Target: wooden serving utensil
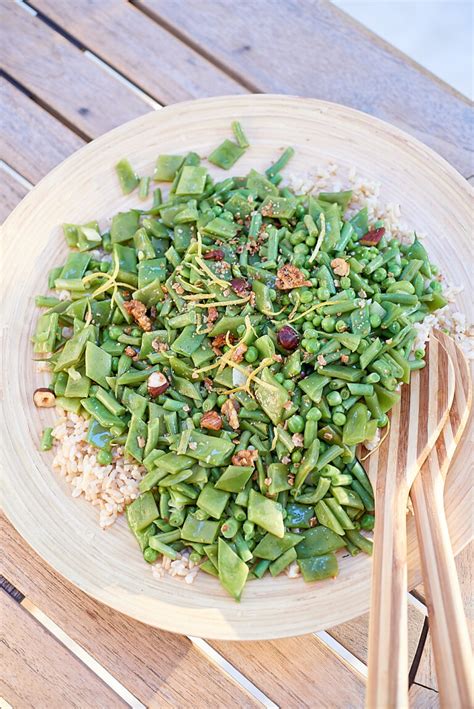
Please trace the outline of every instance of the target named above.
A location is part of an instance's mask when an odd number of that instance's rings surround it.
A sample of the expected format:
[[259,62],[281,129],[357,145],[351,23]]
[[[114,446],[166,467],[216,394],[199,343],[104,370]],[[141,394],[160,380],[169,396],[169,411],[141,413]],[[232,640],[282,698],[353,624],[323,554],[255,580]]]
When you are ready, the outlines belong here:
[[441,706],[464,707],[474,707],[472,668],[472,653],[445,512],[443,496],[446,476],[456,448],[467,423],[472,400],[472,383],[468,364],[462,352],[452,339],[437,330],[434,335],[449,355],[454,368],[456,385],[453,402],[447,421],[434,447],[430,452],[411,489],[422,567],[440,698]]
[[427,351],[425,368],[412,373],[410,384],[402,386],[400,402],[392,409],[389,433],[381,445],[368,459],[367,472],[374,490],[376,513],[369,630],[368,671],[366,706],[372,709],[408,706],[408,641],[407,618],[407,544],[406,521],[408,497],[414,479],[445,424],[454,395],[454,368],[447,353],[435,338],[431,338]]

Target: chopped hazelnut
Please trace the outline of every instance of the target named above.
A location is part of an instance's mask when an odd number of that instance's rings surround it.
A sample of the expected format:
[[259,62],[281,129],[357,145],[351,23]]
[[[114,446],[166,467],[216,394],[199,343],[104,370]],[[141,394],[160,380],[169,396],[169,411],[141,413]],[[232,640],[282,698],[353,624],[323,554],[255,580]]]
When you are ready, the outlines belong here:
[[221,416],[215,411],[211,411],[204,413],[200,421],[200,427],[203,428],[217,431],[221,429],[223,424]]
[[335,274],[339,275],[339,276],[343,277],[348,275],[350,271],[350,264],[346,262],[343,258],[334,258],[331,262],[331,266],[333,269]]
[[47,408],[54,407],[56,403],[56,398],[54,392],[47,388],[39,388],[35,390],[33,396],[33,400],[36,407],[43,408]]
[[231,461],[233,465],[240,466],[253,466],[258,457],[258,450],[248,450],[241,450],[236,453],[232,457]]
[[222,412],[226,417],[230,426],[236,431],[239,427],[239,420],[237,412],[237,403],[232,399],[227,399],[222,406],[221,409]]
[[149,377],[147,381],[147,385],[149,396],[156,397],[163,393],[167,390],[170,385],[166,377],[162,373],[158,372],[153,372]]

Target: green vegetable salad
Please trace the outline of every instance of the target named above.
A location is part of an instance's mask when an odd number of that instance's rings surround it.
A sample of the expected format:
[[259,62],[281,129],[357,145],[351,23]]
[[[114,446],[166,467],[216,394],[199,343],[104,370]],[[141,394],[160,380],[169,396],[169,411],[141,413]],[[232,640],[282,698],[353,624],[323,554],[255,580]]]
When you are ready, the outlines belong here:
[[[153,180],[170,185],[166,198],[156,188],[151,209],[138,208],[114,215],[109,230],[102,234],[97,223],[63,225],[70,252],[65,263],[50,272],[48,287],[62,296],[39,296],[36,304],[43,308],[34,339],[35,353],[49,357],[53,372],[51,387],[57,405],[89,419],[88,441],[98,448],[98,462],[111,464],[115,445],[124,445],[126,454],[147,469],[140,483],[141,495],[126,508],[127,520],[148,563],[163,555],[175,560],[186,547],[203,572],[216,576],[229,594],[239,601],[247,579],[279,574],[296,561],[306,582],[338,575],[337,550],[371,553],[372,542],[363,533],[375,524],[372,487],[357,456],[359,447],[388,425],[387,414],[399,398],[400,383],[409,383],[411,371],[424,366],[423,352],[413,352],[415,324],[446,303],[424,247],[416,238],[409,247],[386,237],[383,222],[369,223],[366,208],[346,219],[351,191],[299,196],[280,186],[281,172],[294,152],[290,147],[266,171],[214,180],[197,154],[158,156]],[[233,124],[235,140],[226,140],[207,159],[221,168],[229,169],[249,146],[240,124]],[[139,179],[126,159],[116,167],[124,193],[136,190],[139,199],[147,196],[151,178]],[[50,428],[41,441],[44,449],[52,447]],[[96,251],[111,255],[106,261]]]

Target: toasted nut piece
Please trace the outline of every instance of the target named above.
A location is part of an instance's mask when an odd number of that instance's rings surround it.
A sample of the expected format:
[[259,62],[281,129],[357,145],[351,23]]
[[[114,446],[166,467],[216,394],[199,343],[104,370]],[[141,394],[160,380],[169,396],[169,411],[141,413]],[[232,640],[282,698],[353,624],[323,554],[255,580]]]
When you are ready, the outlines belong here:
[[227,399],[221,407],[221,411],[226,417],[230,426],[236,431],[239,427],[239,420],[237,412],[238,410],[238,405],[235,401],[231,399]]
[[131,301],[124,303],[124,308],[134,319],[142,330],[147,331],[152,331],[152,324],[150,318],[146,314],[147,307],[141,302],[137,300],[132,299]]
[[245,354],[248,348],[246,344],[244,343],[239,343],[241,344],[237,345],[231,356],[232,361],[239,363],[243,361],[244,357]]
[[203,428],[217,431],[221,429],[223,424],[221,416],[215,411],[211,411],[204,413],[200,421],[200,427]]
[[289,290],[303,286],[312,286],[311,282],[307,280],[302,272],[296,267],[291,264],[284,264],[277,272],[276,288],[280,290]]
[[258,457],[258,450],[247,450],[249,449],[239,451],[232,457],[231,461],[233,465],[240,466],[253,466]]
[[333,269],[335,274],[343,277],[348,275],[350,271],[350,264],[346,262],[343,258],[334,258],[331,262],[331,266]]
[[36,389],[33,395],[33,400],[36,407],[43,408],[47,408],[54,407],[56,403],[56,398],[54,393],[48,388],[43,387]]
[[158,372],[153,372],[149,377],[147,381],[147,385],[149,396],[156,397],[163,393],[167,390],[170,385],[167,379],[162,373]]

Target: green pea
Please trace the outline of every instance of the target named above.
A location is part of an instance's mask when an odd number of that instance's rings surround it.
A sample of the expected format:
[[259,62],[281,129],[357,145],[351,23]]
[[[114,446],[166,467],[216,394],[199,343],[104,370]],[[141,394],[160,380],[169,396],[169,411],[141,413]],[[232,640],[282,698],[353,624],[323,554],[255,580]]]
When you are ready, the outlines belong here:
[[338,333],[346,332],[345,331],[349,328],[344,320],[337,320],[336,323],[335,328]]
[[283,374],[284,373],[278,373],[276,374],[275,375],[275,379],[276,379],[278,383],[283,384],[285,378]]
[[316,330],[312,328],[309,328],[305,330],[305,335],[306,339],[310,339],[317,338],[318,336],[318,334]]
[[294,249],[294,253],[299,254],[307,255],[309,254],[309,250],[308,246],[304,243],[300,243],[296,245]]
[[304,430],[305,422],[302,416],[295,414],[288,419],[288,427],[291,433],[300,433]]
[[342,278],[341,276],[339,283],[341,288],[343,289],[347,289],[351,287],[351,281],[349,277],[345,276],[343,276]]
[[120,335],[122,335],[122,329],[119,327],[115,326],[111,326],[109,329],[109,335],[110,339],[117,340]]
[[339,392],[340,391],[331,391],[327,394],[326,398],[328,405],[332,407],[340,405],[342,402],[342,398]]
[[305,240],[304,232],[300,231],[298,232],[294,232],[294,233],[290,235],[289,240],[292,245],[295,246],[301,243]]
[[380,327],[381,323],[381,319],[379,315],[375,314],[374,314],[369,317],[369,321],[372,328],[376,329],[376,328]]
[[329,290],[325,287],[322,286],[317,289],[317,296],[319,300],[323,302],[328,300],[330,296],[330,294]]
[[234,218],[233,213],[229,211],[225,210],[221,213],[220,217],[225,220],[231,222],[233,222]]
[[311,320],[306,320],[303,324],[302,329],[305,334],[306,334],[307,331],[312,329],[312,327]]
[[388,273],[392,275],[393,277],[397,278],[401,275],[402,269],[402,268],[398,263],[394,262],[389,262],[391,263],[387,264],[388,268]]
[[325,332],[330,333],[334,332],[335,328],[336,321],[334,317],[330,316],[327,316],[322,319],[321,327]]
[[109,262],[105,261],[102,261],[99,268],[100,272],[105,273],[109,271],[110,267],[110,266]]
[[290,379],[285,379],[282,383],[284,388],[288,391],[290,392],[294,390],[295,388],[295,382],[294,382]]
[[381,282],[387,277],[387,272],[384,268],[380,267],[375,270],[372,275],[372,279],[376,282],[380,283]]
[[299,450],[294,450],[291,456],[291,459],[293,463],[299,463],[302,459],[302,452]]
[[306,350],[311,354],[315,354],[319,351],[320,347],[320,344],[317,338],[312,338],[307,341]]
[[306,418],[309,420],[318,421],[320,420],[322,415],[320,410],[318,408],[314,407],[308,411]]
[[305,265],[306,259],[304,254],[300,254],[296,253],[293,259],[293,264],[298,268],[300,268]]
[[131,331],[131,336],[136,337],[141,337],[143,333],[141,329],[139,328],[133,328]]
[[321,324],[322,320],[322,316],[318,315],[315,315],[312,320],[312,324],[315,328],[319,328]]
[[347,418],[345,414],[340,412],[335,412],[332,417],[332,420],[335,425],[339,426],[343,426],[346,422]]
[[362,529],[369,531],[373,530],[375,522],[375,518],[373,514],[365,513],[360,520],[360,525]]
[[301,295],[301,302],[306,304],[311,302],[313,300],[313,296],[312,292],[308,290],[309,291],[304,291]]
[[303,338],[301,342],[301,347],[306,350],[307,350],[307,347],[309,340],[308,340],[305,338]]
[[106,466],[104,465],[109,465],[111,464],[113,459],[112,457],[112,453],[109,451],[102,449],[97,454],[97,462],[101,465]]
[[150,547],[148,547],[144,550],[143,555],[144,559],[149,563],[153,563],[157,560],[159,556],[159,552],[155,550]]
[[217,405],[220,407],[222,407],[225,402],[227,401],[227,397],[224,395],[219,395],[217,399]]
[[311,247],[315,246],[316,242],[316,238],[313,236],[308,236],[306,239],[305,243],[310,247]]
[[250,346],[245,354],[245,359],[248,363],[252,363],[256,361],[258,359],[259,355],[258,351],[255,347],[251,346]]

